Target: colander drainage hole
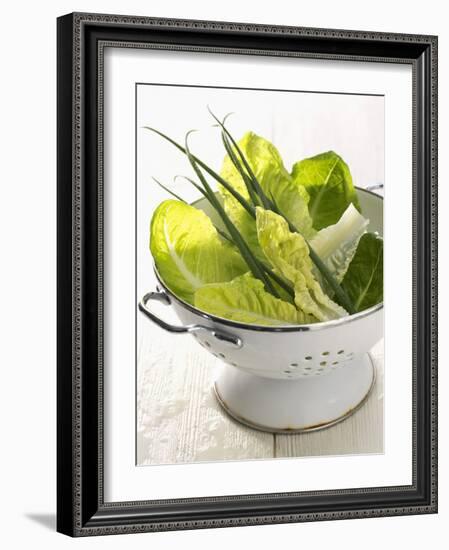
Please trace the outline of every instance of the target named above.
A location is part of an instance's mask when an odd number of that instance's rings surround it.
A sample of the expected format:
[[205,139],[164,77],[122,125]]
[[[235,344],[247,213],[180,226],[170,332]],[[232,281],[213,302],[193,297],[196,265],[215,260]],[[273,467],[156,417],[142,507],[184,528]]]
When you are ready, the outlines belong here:
[[322,351],[322,356],[327,356],[331,353],[328,351],[324,351],[323,353]]
[[225,358],[225,355],[222,353],[217,354],[222,358]]
[[333,363],[332,361],[332,365],[334,365],[334,366],[338,364],[338,361],[334,361]]
[[324,361],[320,362],[321,367],[322,366],[324,366],[328,363],[325,361]]
[[208,347],[210,347],[210,343],[207,341],[205,341],[205,345]]
[[340,350],[337,352],[339,355],[344,354],[344,350]]
[[312,369],[312,367],[304,367],[304,370],[307,371],[311,371]]
[[286,374],[290,374],[293,372],[291,370],[287,369],[285,369],[284,372]]
[[305,356],[305,360],[308,361],[312,360],[312,356]]
[[292,363],[291,362],[290,367],[295,368],[297,368],[299,366],[298,363]]

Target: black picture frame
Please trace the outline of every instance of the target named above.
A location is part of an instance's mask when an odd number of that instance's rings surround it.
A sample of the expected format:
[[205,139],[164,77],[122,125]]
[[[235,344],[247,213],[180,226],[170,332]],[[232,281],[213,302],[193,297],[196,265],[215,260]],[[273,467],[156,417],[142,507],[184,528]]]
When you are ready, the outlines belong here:
[[[437,513],[437,37],[429,36],[232,23],[76,13],[58,18],[57,96],[58,187],[57,216],[58,246],[58,326],[57,519],[57,530],[70,536],[83,536],[165,530],[189,529],[426,513]],[[105,503],[103,497],[102,280],[102,169],[101,128],[98,106],[101,101],[102,67],[101,44],[106,41],[128,46],[134,42],[142,46],[161,45],[169,49],[199,48],[205,51],[225,49],[227,55],[245,52],[254,55],[292,55],[315,58],[403,63],[411,64],[413,72],[413,281],[413,483],[409,486],[380,487],[295,493],[248,495],[155,501]]]

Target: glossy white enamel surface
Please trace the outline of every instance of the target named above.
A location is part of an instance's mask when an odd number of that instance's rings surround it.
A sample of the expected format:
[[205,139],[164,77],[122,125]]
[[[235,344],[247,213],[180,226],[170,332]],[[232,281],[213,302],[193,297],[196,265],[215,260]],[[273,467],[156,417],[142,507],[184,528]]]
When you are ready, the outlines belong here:
[[381,308],[370,314],[344,323],[315,330],[284,332],[272,332],[228,326],[221,323],[204,318],[185,308],[177,302],[173,302],[173,306],[183,325],[194,324],[208,326],[240,338],[244,345],[239,348],[215,338],[205,331],[198,332],[195,336],[200,344],[211,353],[233,367],[237,367],[255,375],[278,379],[293,379],[324,375],[343,368],[358,360],[379,341],[383,333],[383,309]]

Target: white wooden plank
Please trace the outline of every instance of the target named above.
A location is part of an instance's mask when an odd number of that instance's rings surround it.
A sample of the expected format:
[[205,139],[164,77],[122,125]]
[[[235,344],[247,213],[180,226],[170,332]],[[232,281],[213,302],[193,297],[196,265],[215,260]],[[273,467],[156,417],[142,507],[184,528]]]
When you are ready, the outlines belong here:
[[189,336],[174,336],[159,331],[155,340],[155,332],[143,329],[143,336],[138,348],[137,419],[137,463],[141,465],[182,463],[225,460],[273,458],[274,440],[273,435],[252,430],[235,422],[224,413],[215,399],[212,388],[216,367],[216,359],[201,347]]
[[360,410],[345,421],[331,428],[309,434],[277,436],[252,430],[232,420],[222,411],[213,394],[212,386],[218,361],[204,350],[192,339],[187,336],[174,337],[166,333],[143,330],[143,335],[138,347],[137,422],[137,462],[142,465],[183,463],[207,461],[242,460],[278,457],[292,457],[376,453],[383,452],[383,341],[372,353],[377,369],[376,384],[368,400]]

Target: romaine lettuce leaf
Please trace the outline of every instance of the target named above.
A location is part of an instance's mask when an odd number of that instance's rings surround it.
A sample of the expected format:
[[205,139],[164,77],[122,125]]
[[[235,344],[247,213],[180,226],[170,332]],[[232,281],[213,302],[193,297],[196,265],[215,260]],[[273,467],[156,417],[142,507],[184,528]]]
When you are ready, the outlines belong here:
[[264,256],[260,248],[257,236],[256,224],[254,219],[242,206],[239,202],[220,186],[222,192],[224,208],[226,213],[239,231],[242,236],[254,255],[260,260],[264,259]]
[[332,150],[298,162],[292,168],[292,178],[296,184],[304,186],[310,196],[309,207],[309,212],[313,222],[313,227],[318,230],[336,223],[351,203],[360,211],[360,207],[356,191],[353,185],[352,177],[349,168],[342,158]]
[[265,291],[263,283],[259,280],[253,277],[249,272],[236,278],[230,282],[210,284],[203,286],[195,292],[194,305],[199,309],[220,317],[244,323],[279,326],[291,324],[301,324],[313,322],[313,318],[300,312],[291,304],[277,298]]
[[362,311],[383,301],[383,239],[373,233],[366,233],[361,238],[358,245],[357,250],[342,282],[342,286],[351,299],[355,307],[356,311]]
[[[321,229],[310,241],[310,245],[318,255],[338,282],[341,282],[356,251],[360,238],[366,231],[369,221],[361,215],[351,203],[347,208],[337,223]],[[319,273],[314,269],[317,279],[321,281]],[[332,295],[327,287],[323,286],[330,296]]]
[[257,229],[260,246],[271,264],[289,281],[294,285],[295,295],[295,303],[300,310],[308,315],[313,315],[318,321],[326,321],[347,315],[346,311],[340,306],[331,300],[323,291],[313,272],[313,265],[309,255],[308,245],[300,234],[290,232],[287,222],[280,216],[271,211],[258,207],[256,211],[257,215]]
[[177,200],[166,200],[160,204],[153,214],[150,230],[150,249],[159,272],[163,280],[176,295],[192,304],[195,291],[204,285],[210,283],[230,281],[237,276],[246,272],[248,268],[235,247],[219,236],[211,221],[204,212]]
[[[307,205],[309,198],[304,186],[295,184],[285,167],[281,157],[275,146],[267,140],[251,132],[247,132],[237,144],[246,158],[251,168],[268,198],[273,199],[279,209],[298,229],[306,238],[310,238],[315,232],[312,227],[312,220],[309,214]],[[254,220],[234,197],[221,186],[219,186],[223,198],[226,212],[245,238],[254,253],[261,257]],[[249,200],[249,195],[243,180],[230,158],[226,155],[220,175],[242,195]]]

